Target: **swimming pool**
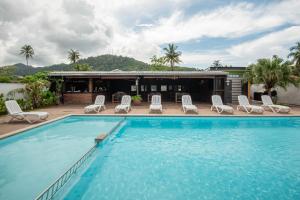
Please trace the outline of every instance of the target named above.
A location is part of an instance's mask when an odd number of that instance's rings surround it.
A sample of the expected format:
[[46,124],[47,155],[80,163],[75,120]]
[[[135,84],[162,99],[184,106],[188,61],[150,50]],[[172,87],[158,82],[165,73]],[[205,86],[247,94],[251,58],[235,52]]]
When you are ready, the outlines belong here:
[[[240,199],[300,199],[300,117],[127,117],[123,124],[109,136],[103,144],[99,146],[87,163],[62,189],[55,199],[186,199]],[[108,132],[123,118],[119,117],[85,117],[73,116],[62,120],[37,128],[16,136],[0,141],[0,199],[32,199],[43,190],[72,164],[93,144],[95,136],[102,132]]]
[[94,138],[102,132],[106,132],[113,128],[122,118],[118,117],[108,117],[104,118],[94,117],[83,117],[78,116],[74,117],[70,117],[32,129],[6,139],[0,140],[0,200],[18,200],[33,199],[54,181],[85,153],[94,143]]
[[110,137],[106,143],[99,147],[90,164],[78,176],[68,183],[57,199],[87,199],[91,200],[102,199],[129,199],[244,199],[300,199],[300,117],[205,117],[128,117],[122,127],[116,131]]

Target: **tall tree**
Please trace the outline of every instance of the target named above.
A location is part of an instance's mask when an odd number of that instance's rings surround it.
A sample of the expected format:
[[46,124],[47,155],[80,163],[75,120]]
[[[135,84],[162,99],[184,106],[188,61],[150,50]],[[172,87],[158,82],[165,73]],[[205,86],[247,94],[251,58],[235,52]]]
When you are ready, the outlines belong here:
[[32,45],[24,45],[22,48],[21,46],[20,55],[24,55],[26,59],[27,66],[28,68],[28,60],[29,58],[33,58],[34,54],[34,49],[30,46]]
[[164,57],[166,62],[170,63],[170,65],[173,72],[174,69],[174,64],[182,62],[181,61],[180,59],[181,53],[180,51],[176,51],[178,47],[173,44],[168,44],[168,47],[166,48],[164,48],[165,53],[165,57]]
[[295,71],[296,75],[300,76],[300,42],[297,42],[295,46],[291,47],[290,50],[291,51],[288,56],[289,57],[287,58],[292,57],[292,63],[295,64]]
[[223,67],[220,61],[221,60],[215,60],[212,65],[212,67],[219,68],[219,67]]
[[74,64],[79,60],[80,56],[80,54],[78,50],[76,50],[70,49],[68,52],[68,58],[72,64]]
[[256,64],[253,64],[248,67],[248,71],[244,74],[244,78],[252,83],[257,84],[263,84],[266,91],[269,95],[271,94],[271,90],[278,86],[284,88],[285,90],[289,83],[290,84],[297,86],[299,85],[299,79],[294,76],[293,75],[293,70],[289,61],[285,61],[277,56],[275,55],[270,59],[265,58],[261,59],[258,59]]

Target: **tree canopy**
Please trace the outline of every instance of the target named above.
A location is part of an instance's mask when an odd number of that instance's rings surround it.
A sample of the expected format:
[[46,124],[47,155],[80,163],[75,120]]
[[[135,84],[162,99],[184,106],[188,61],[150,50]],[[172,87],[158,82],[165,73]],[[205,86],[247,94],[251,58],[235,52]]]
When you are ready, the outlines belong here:
[[297,42],[296,45],[290,48],[290,52],[288,56],[292,58],[292,63],[294,64],[295,68],[295,74],[299,76],[300,76],[300,42]]
[[21,46],[20,55],[24,55],[26,59],[27,67],[28,65],[28,60],[29,58],[33,58],[34,52],[34,50],[31,45],[29,45],[25,44],[22,48]]
[[271,90],[278,86],[284,88],[285,90],[289,83],[290,84],[297,86],[299,85],[299,81],[297,77],[293,75],[293,69],[290,62],[289,61],[285,61],[281,58],[277,57],[279,56],[274,55],[271,59],[266,58],[258,59],[256,64],[252,64],[248,67],[248,71],[244,74],[245,79],[255,84],[263,84],[266,91],[270,94]]
[[76,50],[70,49],[68,52],[68,58],[70,61],[70,62],[74,64],[75,63],[79,60],[80,56],[80,54],[78,50]]
[[164,55],[165,62],[171,63],[170,64],[172,72],[174,69],[174,65],[180,63],[181,61],[180,59],[181,53],[180,51],[176,51],[178,47],[173,44],[168,44],[168,47],[167,47],[163,49],[165,52],[165,57]]

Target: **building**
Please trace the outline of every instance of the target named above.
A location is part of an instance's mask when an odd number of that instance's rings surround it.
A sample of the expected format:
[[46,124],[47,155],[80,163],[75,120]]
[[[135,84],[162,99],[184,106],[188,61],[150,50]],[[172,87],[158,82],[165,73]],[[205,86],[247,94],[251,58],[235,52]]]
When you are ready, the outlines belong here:
[[194,102],[206,102],[210,103],[211,95],[216,94],[221,95],[225,103],[231,103],[231,83],[227,81],[228,72],[218,71],[126,71],[114,70],[112,71],[65,71],[51,72],[49,76],[56,79],[63,79],[63,85],[62,94],[64,103],[81,103],[88,104],[92,102],[98,94],[104,94],[106,97],[106,101],[118,101],[115,98],[117,94],[141,95],[144,101],[149,100],[152,94],[160,93],[163,101],[179,102],[183,94],[190,94]]
[[213,71],[221,71],[228,72],[228,76],[227,80],[231,82],[232,88],[232,95],[231,99],[233,104],[237,104],[238,102],[238,96],[242,94],[247,95],[249,98],[250,96],[250,84],[244,80],[243,76],[245,72],[247,69],[247,67],[239,67],[225,66],[223,67],[210,67],[209,69]]

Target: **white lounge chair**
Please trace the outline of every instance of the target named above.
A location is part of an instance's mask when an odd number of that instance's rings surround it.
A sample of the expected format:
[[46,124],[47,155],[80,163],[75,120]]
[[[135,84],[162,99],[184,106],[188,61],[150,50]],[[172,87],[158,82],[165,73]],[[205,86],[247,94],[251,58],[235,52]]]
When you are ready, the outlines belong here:
[[239,105],[237,106],[237,110],[240,110],[241,109],[247,112],[248,113],[260,113],[260,114],[264,112],[264,111],[263,107],[254,105],[250,105],[250,104],[247,97],[244,95],[239,95],[238,98]]
[[184,112],[185,113],[189,111],[193,111],[197,113],[198,113],[198,108],[194,105],[192,104],[192,100],[190,95],[183,95],[182,98],[182,108]]
[[261,98],[263,103],[263,107],[266,109],[269,109],[275,113],[289,113],[291,109],[289,109],[291,108],[287,106],[277,105],[273,104],[271,97],[267,95],[262,95]]
[[5,105],[11,119],[8,121],[12,121],[14,119],[21,120],[25,120],[30,123],[33,123],[42,120],[44,120],[50,115],[46,112],[23,112],[19,105],[18,104],[15,100],[10,100],[5,102]]
[[149,108],[150,112],[153,111],[158,111],[162,112],[161,96],[159,95],[153,95],[151,99],[151,103]]
[[122,95],[121,104],[117,105],[115,108],[115,112],[119,112],[123,110],[124,111],[127,113],[131,110],[131,96],[127,95],[124,95],[123,97]]
[[94,104],[87,106],[84,108],[84,112],[86,113],[94,111],[95,112],[99,112],[102,110],[100,109],[105,109],[105,104],[104,106],[105,100],[105,96],[103,95],[97,95],[96,99],[95,100]]
[[224,105],[222,100],[220,96],[218,95],[212,95],[212,104],[211,109],[212,111],[215,110],[219,113],[227,112],[229,113],[233,113],[234,111],[233,107],[226,105]]

